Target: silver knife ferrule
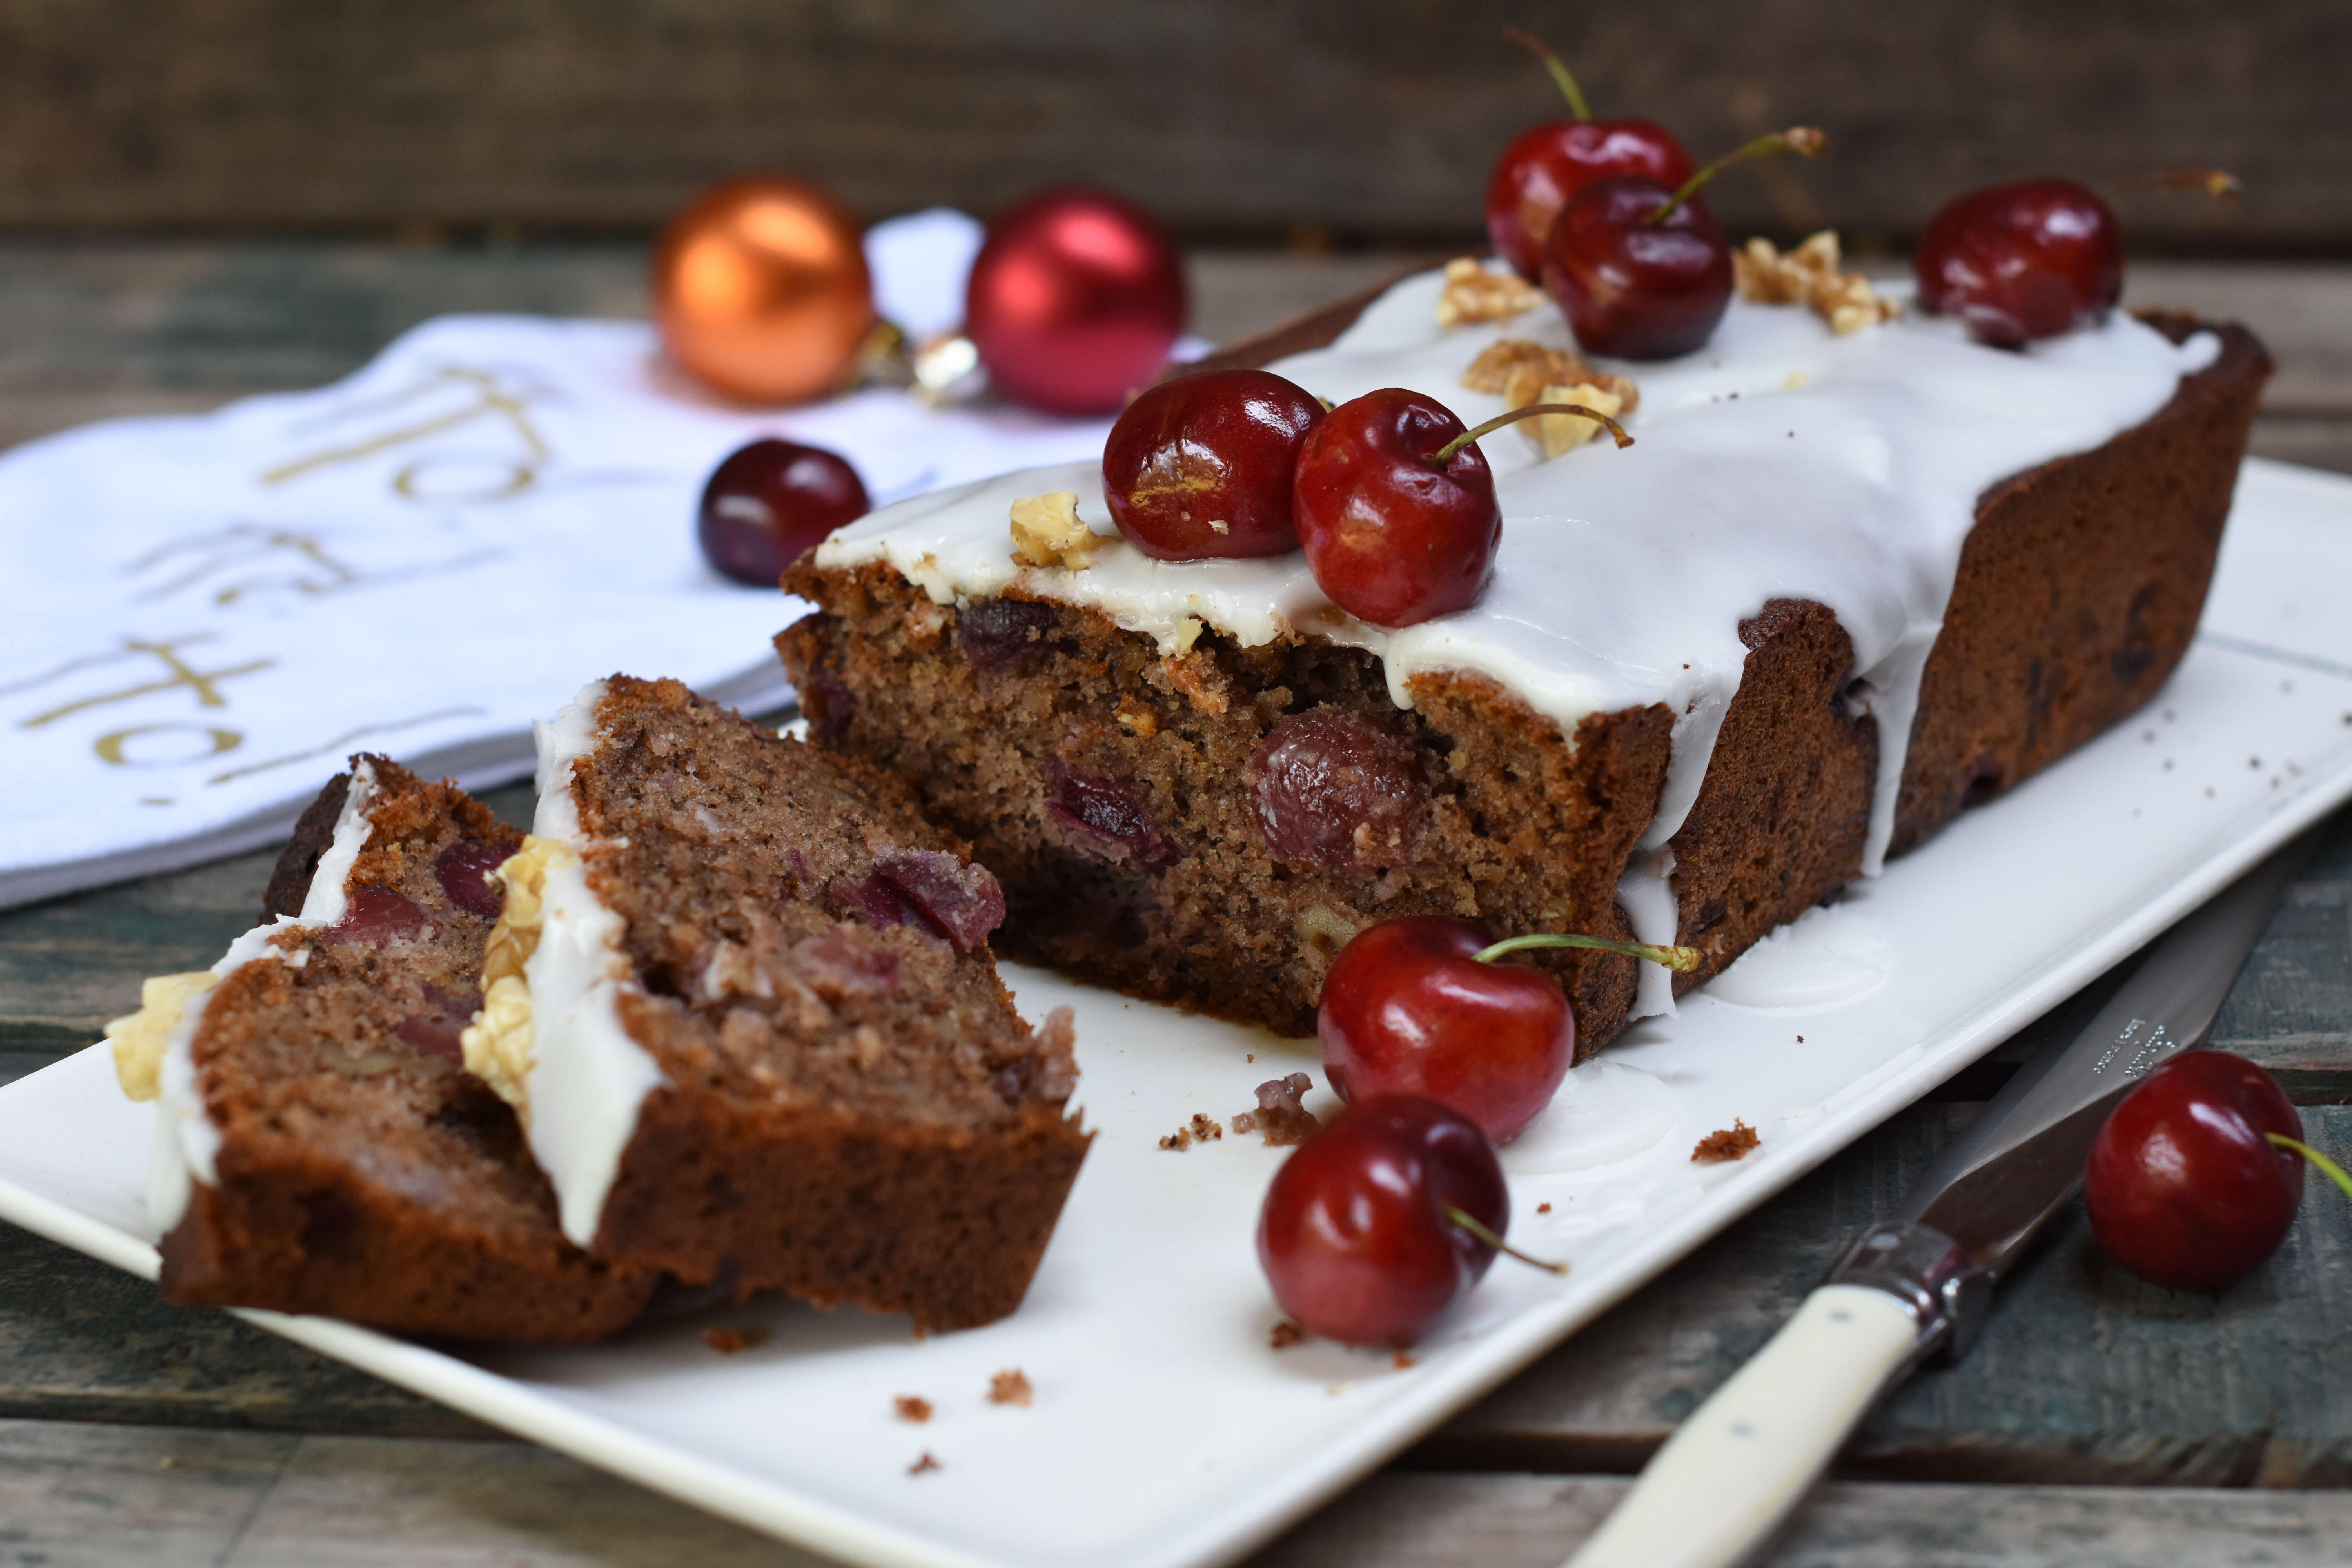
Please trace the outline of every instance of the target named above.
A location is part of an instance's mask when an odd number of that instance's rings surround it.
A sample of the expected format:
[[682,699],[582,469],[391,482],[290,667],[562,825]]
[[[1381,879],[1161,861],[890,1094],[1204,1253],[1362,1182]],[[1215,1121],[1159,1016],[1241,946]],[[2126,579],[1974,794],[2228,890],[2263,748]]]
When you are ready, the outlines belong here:
[[1990,1305],[1993,1277],[1972,1261],[1963,1247],[1940,1231],[1920,1223],[1897,1221],[1880,1225],[1865,1234],[1829,1277],[1827,1283],[1866,1287],[1902,1302],[1920,1327],[1916,1360],[1935,1356],[1948,1360],[1963,1356],[1974,1342]]

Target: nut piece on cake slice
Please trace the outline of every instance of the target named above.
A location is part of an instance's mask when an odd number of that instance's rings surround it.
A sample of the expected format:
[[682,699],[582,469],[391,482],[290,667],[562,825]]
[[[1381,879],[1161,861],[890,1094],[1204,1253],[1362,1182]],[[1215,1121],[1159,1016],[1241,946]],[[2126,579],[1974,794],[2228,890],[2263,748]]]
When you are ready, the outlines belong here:
[[140,1013],[110,1025],[119,1075],[133,1099],[157,1099],[164,1122],[151,1178],[151,1208],[163,1239],[161,1289],[172,1301],[327,1314],[395,1331],[516,1342],[583,1342],[606,1337],[637,1316],[657,1276],[593,1261],[560,1234],[553,1192],[530,1158],[512,1110],[459,1064],[459,1032],[476,1005],[479,969],[501,896],[488,874],[517,848],[521,837],[451,784],[428,784],[385,758],[358,755],[306,812],[269,884],[263,919],[209,971],[149,980]]
[[467,1061],[516,1105],[559,1196],[565,1235],[618,1266],[662,1268],[683,1279],[910,1314],[924,1330],[979,1325],[1011,1313],[1024,1296],[1090,1141],[1065,1107],[1077,1078],[1066,1008],[1030,1029],[996,973],[987,943],[1005,908],[996,880],[958,840],[925,821],[905,785],[866,764],[771,735],[672,682],[615,677],[591,686],[539,732],[541,795],[532,837],[501,872],[509,902],[485,963],[485,1011],[464,1037]]

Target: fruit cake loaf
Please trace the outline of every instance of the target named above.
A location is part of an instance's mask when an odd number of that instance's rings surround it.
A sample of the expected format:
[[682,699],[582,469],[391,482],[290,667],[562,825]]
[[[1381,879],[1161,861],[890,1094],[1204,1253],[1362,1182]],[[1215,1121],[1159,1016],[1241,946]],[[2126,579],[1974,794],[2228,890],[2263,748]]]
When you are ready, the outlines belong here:
[[1066,1008],[1031,1030],[995,973],[987,941],[1004,912],[999,884],[956,839],[926,823],[907,786],[866,764],[768,733],[671,682],[618,677],[591,685],[540,734],[540,799],[532,837],[500,873],[509,901],[485,965],[485,1011],[465,1037],[467,1062],[514,1101],[559,1195],[565,1234],[618,1266],[663,1268],[682,1279],[911,1314],[921,1329],[975,1326],[1013,1311],[1036,1268],[1090,1140],[1065,1108],[1077,1077]]
[[[2199,615],[2268,357],[2242,329],[2121,315],[2021,353],[1972,344],[1956,323],[1916,317],[1842,337],[1804,310],[1735,302],[1706,351],[1643,368],[1633,449],[1596,445],[1546,462],[1509,431],[1486,439],[1507,523],[1493,584],[1473,610],[1389,633],[1331,606],[1299,559],[1156,563],[1111,538],[1097,475],[1079,466],[1020,474],[889,508],[840,531],[786,576],[822,608],[777,640],[824,743],[899,772],[1006,883],[1006,949],[1148,995],[1306,1034],[1333,947],[1366,921],[1417,911],[1475,917],[1499,933],[1566,929],[1699,946],[1708,963],[1684,978],[1608,953],[1548,955],[1576,1002],[1586,1052],[1823,897],[2145,702],[2184,652]],[[1439,279],[1398,284],[1328,342],[1268,367],[1334,401],[1387,384],[1429,392],[1473,424],[1503,405],[1461,384],[1469,363],[1506,335],[1570,348],[1556,311],[1445,332],[1432,322]],[[1073,490],[1099,543],[1058,570],[1013,560],[1005,517],[1016,498]]]
[[594,1262],[559,1233],[553,1193],[530,1157],[512,1110],[459,1064],[459,1032],[476,1006],[479,965],[502,896],[488,875],[521,838],[451,784],[430,784],[384,758],[362,755],[320,793],[271,878],[262,920],[209,972],[148,981],[142,1013],[113,1025],[117,1068],[133,1098],[160,1098],[162,1123],[152,1177],[164,1295],[175,1302],[321,1313],[403,1331],[520,1342],[584,1342],[607,1336],[637,1316],[656,1276]]

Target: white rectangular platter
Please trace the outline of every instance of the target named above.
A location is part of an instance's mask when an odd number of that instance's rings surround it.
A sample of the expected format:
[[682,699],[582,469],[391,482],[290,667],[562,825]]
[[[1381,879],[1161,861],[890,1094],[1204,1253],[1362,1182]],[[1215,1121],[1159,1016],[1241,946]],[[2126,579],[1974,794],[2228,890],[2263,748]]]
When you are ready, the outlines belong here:
[[[1321,1078],[1310,1046],[1141,1004],[1025,969],[1008,972],[1025,1013],[1076,1007],[1086,1114],[1098,1137],[1024,1309],[994,1327],[918,1341],[902,1320],[821,1313],[781,1300],[646,1325],[595,1350],[452,1353],[324,1320],[247,1313],[258,1325],[584,1460],[817,1552],[875,1565],[1214,1564],[1245,1554],[2117,961],[2352,791],[2352,480],[2254,461],[2247,466],[2202,633],[2179,670],[2149,708],[1759,948],[1672,1017],[1644,1023],[1574,1076],[1551,1112],[1508,1151],[1515,1242],[1573,1263],[1566,1279],[1503,1263],[1418,1346],[1412,1363],[1312,1342],[1279,1351],[1268,1340],[1278,1316],[1254,1258],[1255,1209],[1282,1152],[1234,1134],[1177,1152],[1158,1142],[1197,1112],[1229,1120],[1264,1079],[1302,1068]],[[156,1270],[142,1201],[152,1110],[121,1099],[105,1050],[94,1047],[0,1090],[0,1215],[137,1274]],[[1738,1118],[1759,1130],[1762,1147],[1737,1164],[1695,1166],[1693,1143]],[[989,1402],[992,1374],[1018,1367],[1034,1388],[1030,1406]],[[705,1342],[710,1326],[765,1331],[764,1342],[729,1356]],[[923,1397],[936,1413],[919,1426],[895,1413],[896,1395]]]

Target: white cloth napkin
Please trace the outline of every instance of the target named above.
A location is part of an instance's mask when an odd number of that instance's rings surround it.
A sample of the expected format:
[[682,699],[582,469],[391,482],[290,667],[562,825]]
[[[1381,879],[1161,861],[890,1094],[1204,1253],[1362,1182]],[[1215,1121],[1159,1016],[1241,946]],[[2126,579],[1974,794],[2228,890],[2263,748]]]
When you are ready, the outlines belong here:
[[[694,539],[693,509],[710,468],[741,442],[772,432],[836,450],[856,466],[877,504],[1014,468],[1098,455],[1109,420],[1064,420],[999,406],[935,411],[898,392],[870,391],[805,408],[752,413],[709,398],[665,364],[645,323],[452,315],[416,327],[345,382],[314,392],[249,398],[206,416],[110,421],[26,445],[0,458],[0,908],[269,843],[354,750],[374,750],[479,788],[530,771],[530,721],[549,716],[586,680],[615,672],[677,678],[714,699],[757,710],[791,695],[768,639],[808,607],[779,592],[733,585],[703,563]],[[934,212],[877,226],[867,241],[880,300],[928,318],[956,308],[978,228],[961,214]]]

